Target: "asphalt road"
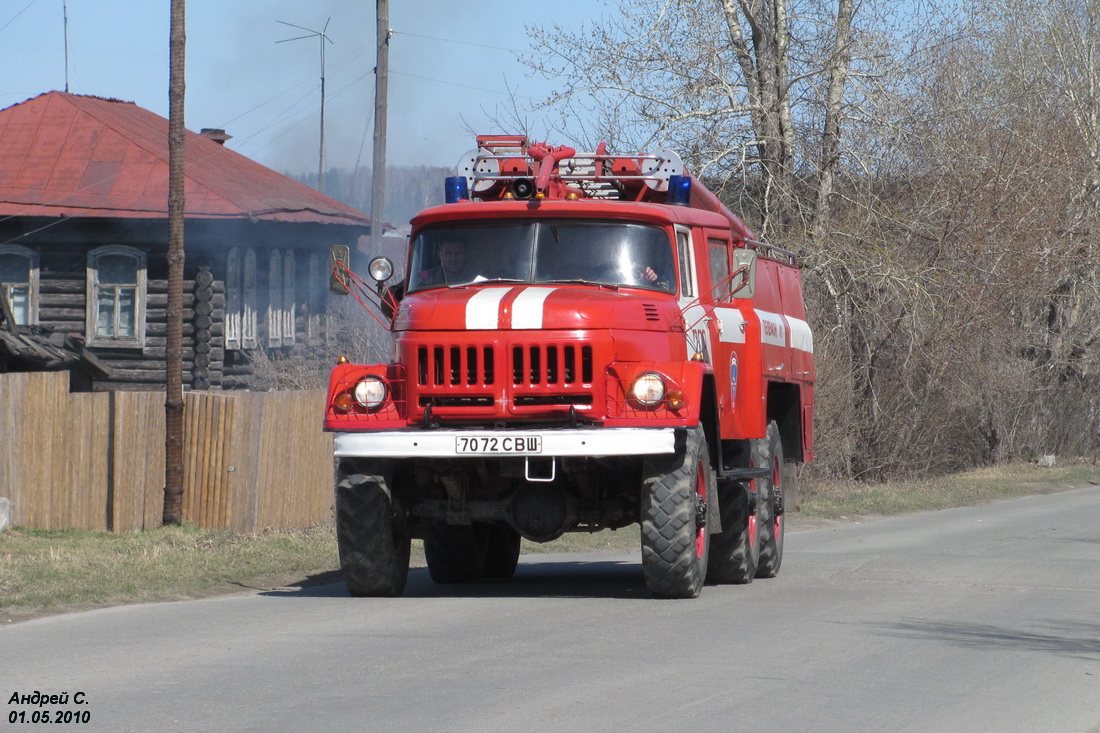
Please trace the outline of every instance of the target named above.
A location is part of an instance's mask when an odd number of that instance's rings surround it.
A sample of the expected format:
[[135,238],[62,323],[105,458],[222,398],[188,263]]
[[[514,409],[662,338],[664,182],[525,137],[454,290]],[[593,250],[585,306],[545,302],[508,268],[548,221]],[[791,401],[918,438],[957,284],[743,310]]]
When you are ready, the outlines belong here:
[[[127,607],[29,621],[0,629],[0,695],[6,704],[0,730],[44,730],[31,722],[34,711],[88,713],[91,722],[65,726],[84,731],[784,731],[1100,731],[1100,487],[1008,502],[790,533],[781,577],[744,586],[710,587],[695,601],[658,601],[647,597],[636,556],[606,554],[525,556],[514,581],[463,587],[434,587],[424,570],[413,570],[405,598],[351,599],[339,584],[190,602]],[[68,704],[24,705],[35,693],[68,695]]]

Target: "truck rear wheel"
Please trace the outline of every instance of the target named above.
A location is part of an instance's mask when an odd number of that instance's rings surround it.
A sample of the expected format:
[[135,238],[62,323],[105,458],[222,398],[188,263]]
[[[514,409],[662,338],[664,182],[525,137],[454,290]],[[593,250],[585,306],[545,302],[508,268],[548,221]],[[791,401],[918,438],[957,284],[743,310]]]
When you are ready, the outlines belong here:
[[409,566],[410,540],[403,516],[393,501],[391,492],[382,476],[359,473],[347,475],[342,465],[337,475],[335,503],[337,536],[340,564],[348,592],[353,596],[400,596],[405,588]]
[[502,526],[489,526],[488,532],[487,548],[484,571],[484,576],[490,578],[511,578],[515,573],[520,555],[521,537],[519,533],[510,527]]
[[768,478],[756,480],[758,496],[757,503],[757,523],[760,540],[760,555],[756,576],[760,578],[774,578],[778,573],[782,562],[784,538],[783,491],[783,478],[790,468],[789,464],[785,463],[778,425],[773,421],[768,424],[767,433],[765,439],[753,441],[752,466],[757,467],[771,467]]
[[461,584],[478,582],[485,571],[488,543],[488,527],[484,525],[456,525],[436,524],[429,527],[424,538],[424,550],[430,576],[434,582],[441,584]]
[[744,584],[751,583],[756,574],[759,557],[759,548],[756,518],[753,514],[745,484],[733,481],[724,481],[718,485],[717,492],[722,528],[722,533],[712,535],[707,574],[708,582],[723,584]]
[[670,598],[693,598],[699,596],[707,571],[710,537],[706,522],[706,501],[715,494],[715,477],[702,427],[689,428],[683,445],[676,454],[652,456],[644,462],[641,504],[641,539],[643,572],[647,586],[654,596]]

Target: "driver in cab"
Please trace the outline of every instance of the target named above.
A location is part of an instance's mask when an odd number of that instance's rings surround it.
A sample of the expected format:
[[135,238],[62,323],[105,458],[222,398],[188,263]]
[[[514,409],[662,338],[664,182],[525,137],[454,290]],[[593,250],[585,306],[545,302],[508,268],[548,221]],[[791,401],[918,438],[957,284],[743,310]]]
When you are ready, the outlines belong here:
[[426,284],[448,284],[468,282],[471,278],[472,274],[467,257],[467,243],[461,238],[452,238],[443,241],[439,248],[440,264],[420,273],[420,282]]

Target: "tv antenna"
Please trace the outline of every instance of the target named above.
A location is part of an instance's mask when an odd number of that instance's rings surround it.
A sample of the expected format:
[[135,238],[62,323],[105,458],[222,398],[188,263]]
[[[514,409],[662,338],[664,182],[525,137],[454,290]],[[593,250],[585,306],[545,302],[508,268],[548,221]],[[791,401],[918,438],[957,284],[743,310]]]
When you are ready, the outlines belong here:
[[65,92],[69,93],[69,40],[68,27],[67,4],[67,0],[63,0],[63,21],[64,43],[65,78]]
[[327,35],[327,28],[331,20],[331,16],[320,31],[278,20],[275,22],[308,32],[306,35],[276,41],[280,43],[312,38],[318,38],[320,42],[320,60],[321,68],[320,81],[321,87],[319,148],[318,191],[324,192],[323,184],[325,153],[325,43],[334,43]]

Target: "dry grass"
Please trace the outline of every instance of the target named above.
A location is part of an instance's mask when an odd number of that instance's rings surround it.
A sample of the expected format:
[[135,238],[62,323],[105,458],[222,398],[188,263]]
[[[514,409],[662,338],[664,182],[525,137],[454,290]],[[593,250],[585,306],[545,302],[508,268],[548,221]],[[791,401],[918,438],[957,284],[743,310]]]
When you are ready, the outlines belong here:
[[1060,491],[1100,481],[1100,467],[1089,462],[1052,468],[1040,468],[1031,464],[1019,464],[980,469],[942,477],[874,484],[857,484],[833,481],[804,485],[801,512],[805,516],[832,519],[853,519],[861,517],[943,509],[956,506],[972,505],[1027,495]]
[[0,622],[49,613],[147,601],[188,599],[247,588],[270,587],[337,569],[334,532],[331,528],[239,535],[226,531],[181,526],[161,528],[141,533],[111,533],[76,530],[45,531],[16,529],[0,533]]

